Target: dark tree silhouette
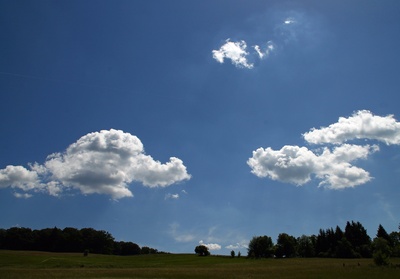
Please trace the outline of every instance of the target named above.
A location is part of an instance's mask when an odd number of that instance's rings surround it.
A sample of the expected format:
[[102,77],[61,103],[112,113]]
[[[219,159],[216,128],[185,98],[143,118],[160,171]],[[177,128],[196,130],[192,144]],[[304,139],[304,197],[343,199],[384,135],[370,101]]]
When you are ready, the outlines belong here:
[[32,250],[34,247],[34,242],[32,230],[29,228],[24,228],[14,227],[7,230],[5,236],[4,243],[4,247],[5,249],[16,250]]
[[[300,257],[314,257],[315,255],[315,251],[313,237],[303,235],[297,239],[297,252]],[[314,238],[316,238],[315,235]]]
[[277,243],[275,247],[275,256],[278,257],[292,257],[296,256],[296,244],[297,246],[296,240],[294,237],[289,235],[285,233],[282,233],[278,235]]
[[231,252],[232,253],[230,253],[232,258],[236,257],[235,256],[235,253],[233,249]]
[[273,255],[273,248],[274,246],[271,237],[265,236],[266,235],[263,236],[253,237],[249,244],[248,251],[248,257],[255,258],[265,258],[272,257]]
[[200,256],[206,256],[210,255],[210,253],[207,247],[203,245],[200,245],[195,247],[195,253],[199,255]]
[[342,237],[342,239],[338,241],[335,254],[335,257],[342,258],[354,258],[357,256],[350,242],[344,237]]
[[120,244],[121,249],[119,255],[125,256],[130,255],[137,255],[141,254],[141,248],[137,244],[130,242],[125,242],[121,241]]
[[389,246],[393,246],[392,240],[391,239],[389,235],[381,224],[378,227],[378,228],[376,236],[378,238],[380,237],[385,239],[388,242]]
[[385,265],[389,265],[390,261],[389,260],[391,252],[391,250],[387,240],[382,237],[378,237],[376,238],[375,238],[372,245],[373,247],[373,258],[376,265],[380,266]]
[[371,255],[371,240],[367,233],[366,229],[364,228],[360,222],[356,222],[352,221],[351,223],[347,222],[345,230],[344,235],[346,238],[351,244],[356,254],[356,256],[361,257],[370,257]]
[[[31,231],[33,230],[26,228],[13,227],[6,230],[0,228],[0,249],[19,250],[31,250],[57,252],[77,252],[81,253],[86,250],[91,253],[125,255],[136,255],[141,254],[141,249],[137,244],[130,242],[116,242],[111,234],[105,231],[100,230],[96,230],[92,228],[84,228],[79,230],[74,228],[68,227],[62,230],[57,227]],[[159,253],[155,248],[143,247],[150,253]]]
[[145,246],[144,245],[141,249],[141,254],[157,254],[158,252],[158,250],[156,249]]

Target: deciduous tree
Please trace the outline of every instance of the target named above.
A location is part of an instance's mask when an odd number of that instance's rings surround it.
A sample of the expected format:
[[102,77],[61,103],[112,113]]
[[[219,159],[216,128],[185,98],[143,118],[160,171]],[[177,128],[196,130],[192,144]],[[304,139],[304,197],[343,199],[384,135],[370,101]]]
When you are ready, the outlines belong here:
[[373,259],[376,265],[380,266],[385,265],[389,265],[389,260],[391,252],[391,250],[387,240],[381,237],[376,237],[378,238],[375,238],[372,245],[373,247]]
[[263,236],[253,237],[249,244],[248,251],[248,257],[257,258],[265,258],[272,257],[273,255],[273,248],[274,246],[271,237],[265,236],[266,235]]
[[296,254],[296,239],[292,236],[289,235],[285,233],[282,233],[278,235],[277,244],[275,247],[275,256],[278,257],[294,257]]
[[303,235],[297,239],[297,252],[300,257],[314,257],[315,255],[315,251],[313,242],[311,237],[309,236]]
[[207,247],[203,245],[199,245],[195,247],[195,253],[199,255],[200,256],[206,256],[210,255],[210,253]]

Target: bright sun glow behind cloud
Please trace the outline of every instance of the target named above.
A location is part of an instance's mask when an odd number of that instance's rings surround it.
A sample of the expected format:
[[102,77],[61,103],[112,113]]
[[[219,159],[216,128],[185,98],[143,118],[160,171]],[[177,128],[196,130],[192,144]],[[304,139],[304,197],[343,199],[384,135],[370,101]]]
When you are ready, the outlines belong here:
[[[234,41],[227,39],[223,45],[217,50],[212,51],[213,57],[217,62],[222,64],[227,59],[231,60],[232,64],[238,68],[254,69],[258,61],[267,59],[273,52],[282,51],[287,47],[295,45],[299,49],[305,49],[317,43],[320,38],[324,36],[319,28],[320,23],[319,19],[301,12],[291,11],[289,16],[284,17],[275,23],[272,29],[263,31],[264,40],[257,39],[251,47],[247,48],[248,42],[254,40],[251,31],[247,35],[250,39]],[[260,17],[259,21],[262,25],[263,20]],[[255,29],[254,33],[258,32]]]

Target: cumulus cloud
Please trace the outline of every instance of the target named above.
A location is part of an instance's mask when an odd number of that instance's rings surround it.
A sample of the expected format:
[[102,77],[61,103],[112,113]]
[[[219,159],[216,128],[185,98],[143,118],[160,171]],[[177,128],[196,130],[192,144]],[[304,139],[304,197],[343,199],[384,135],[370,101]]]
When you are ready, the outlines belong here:
[[65,152],[52,154],[48,156],[44,164],[31,164],[29,170],[21,166],[8,166],[0,171],[0,187],[7,187],[18,188],[25,191],[31,190],[45,192],[51,195],[57,196],[65,189],[75,189],[84,194],[108,194],[114,199],[133,196],[128,185],[133,182],[139,182],[148,187],[164,187],[191,178],[181,160],[172,156],[169,162],[162,163],[145,154],[143,145],[137,137],[119,130],[110,129],[87,134],[69,146]]
[[220,63],[224,63],[224,59],[230,59],[235,66],[249,69],[253,68],[253,64],[248,62],[246,57],[250,54],[246,51],[247,45],[245,41],[232,42],[228,38],[222,46],[221,46],[219,50],[212,50],[213,58]]
[[399,144],[399,124],[394,120],[393,116],[381,117],[372,115],[369,111],[362,110],[354,113],[352,117],[346,118],[340,118],[338,123],[332,124],[328,128],[314,129],[311,132],[304,134],[304,138],[311,143],[335,143],[337,146],[327,146],[313,150],[308,149],[310,148],[288,145],[284,146],[279,150],[274,150],[270,147],[266,148],[259,148],[253,152],[253,156],[247,161],[252,173],[261,178],[265,177],[270,179],[300,186],[305,184],[314,178],[320,179],[319,186],[325,186],[332,189],[341,189],[361,185],[366,183],[372,179],[368,171],[353,165],[352,163],[360,159],[366,159],[372,153],[379,151],[379,146],[375,144],[371,145],[362,145],[343,143],[352,139],[365,139],[382,141],[388,144]]
[[37,172],[27,169],[21,166],[15,166],[9,165],[4,169],[0,169],[0,188],[5,188],[11,186],[12,188],[16,188],[25,191],[33,190],[38,186],[40,186],[39,178]]
[[213,57],[216,61],[220,63],[224,63],[224,59],[230,59],[235,66],[239,68],[244,68],[251,69],[254,67],[254,63],[249,62],[249,60],[254,60],[255,58],[264,59],[268,57],[275,49],[275,44],[271,41],[266,42],[263,46],[256,45],[252,46],[253,52],[246,52],[247,47],[247,43],[243,40],[235,42],[231,42],[228,38],[222,46],[221,46],[219,50],[212,50]]
[[357,159],[365,159],[369,154],[378,150],[378,146],[362,146],[345,144],[344,146],[337,147],[332,151],[328,148],[324,148],[322,154],[317,154],[305,147],[293,146],[286,145],[279,150],[274,150],[269,147],[265,149],[260,148],[253,152],[253,157],[248,160],[248,164],[252,169],[252,173],[259,177],[265,177],[283,182],[294,184],[300,186],[310,181],[313,174],[321,180],[320,185],[326,185],[330,188],[337,189],[356,186],[368,182],[371,178],[368,172],[360,168],[351,165],[351,162]]
[[393,144],[397,145],[400,144],[400,122],[397,122],[393,115],[383,116],[385,117],[373,115],[369,110],[362,110],[356,112],[348,118],[340,117],[337,123],[332,124],[327,127],[323,127],[319,129],[314,128],[309,132],[308,132],[303,135],[305,140],[310,143],[317,144],[329,143],[338,144],[355,139],[364,139],[377,140],[383,142],[388,145]]
[[210,251],[215,250],[219,250],[221,249],[221,245],[215,243],[211,243],[207,244],[202,241],[204,240],[200,240],[199,243],[199,245],[202,245],[208,248]]

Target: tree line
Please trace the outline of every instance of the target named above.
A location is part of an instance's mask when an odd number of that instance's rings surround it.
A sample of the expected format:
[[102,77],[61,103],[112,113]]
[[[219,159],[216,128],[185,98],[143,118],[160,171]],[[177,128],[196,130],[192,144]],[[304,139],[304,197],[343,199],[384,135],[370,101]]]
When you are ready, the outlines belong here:
[[37,230],[33,230],[29,228],[19,227],[14,227],[7,229],[0,229],[0,249],[17,250],[26,250],[56,252],[80,252],[102,254],[127,255],[152,254],[163,253],[156,249],[145,246],[141,247],[137,244],[132,242],[119,241],[115,241],[114,237],[108,232],[101,230],[96,230],[92,228],[85,228],[79,229],[68,227],[61,229],[56,227]]
[[387,264],[390,256],[395,257],[400,257],[400,232],[392,232],[388,234],[382,225],[379,225],[376,236],[373,240],[369,237],[366,230],[361,223],[352,221],[353,222],[347,222],[344,231],[337,225],[336,228],[320,229],[318,235],[295,237],[284,233],[278,235],[277,243],[275,245],[270,236],[256,236],[252,238],[248,246],[248,258],[262,258],[275,257],[279,258],[288,257],[319,257],[342,258],[369,258],[373,257],[377,264]]

